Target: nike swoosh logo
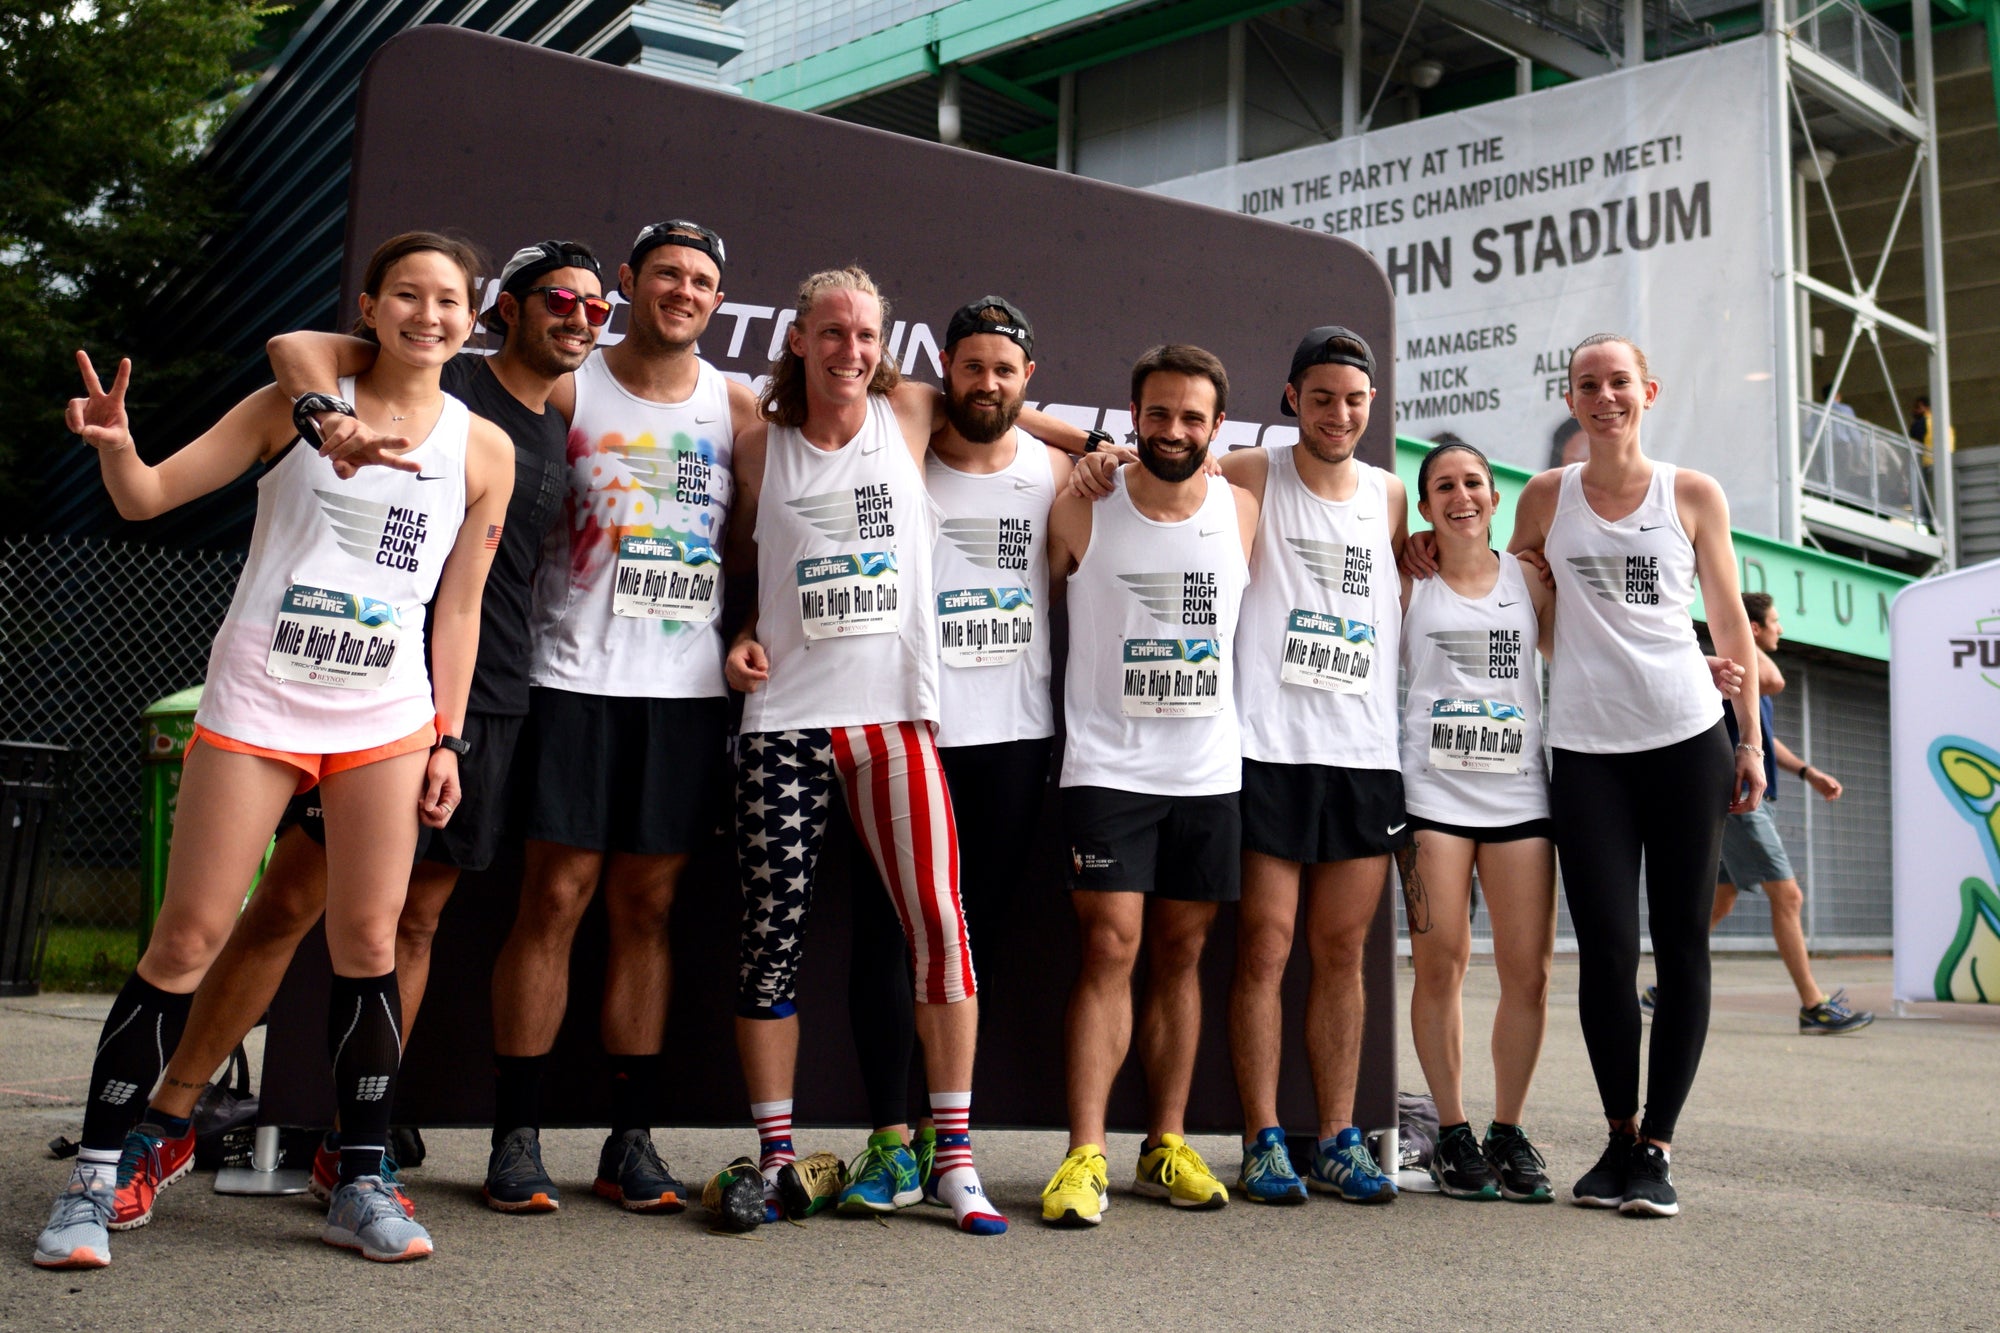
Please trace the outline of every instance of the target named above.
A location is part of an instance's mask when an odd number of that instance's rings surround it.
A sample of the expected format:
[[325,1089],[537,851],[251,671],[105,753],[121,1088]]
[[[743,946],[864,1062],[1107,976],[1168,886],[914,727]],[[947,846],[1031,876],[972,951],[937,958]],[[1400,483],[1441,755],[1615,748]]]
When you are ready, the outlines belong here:
[[431,481],[447,479],[446,474],[434,474],[428,475],[419,473],[415,476],[415,480],[422,481]]
[[860,451],[863,455],[871,455],[881,452],[885,445],[878,443],[872,446],[863,446]]
[[1201,538],[1208,538],[1222,533],[1223,529],[1211,529],[1209,530],[1199,530],[1198,535]]
[[1399,833],[1407,827],[1407,821],[1387,828],[1386,833],[1391,836]]
[[1664,526],[1662,523],[1655,525],[1641,525],[1639,531],[1644,532],[1656,530]]
[[1380,516],[1374,515],[1356,515],[1355,517],[1357,522],[1371,522]]
[[1037,489],[1037,484],[1032,481],[1020,478],[1016,478],[1013,482],[1014,489],[1018,492],[1029,492]]
[[1498,607],[1503,609],[1518,604],[1518,598],[1515,602],[1503,601],[1498,603]]

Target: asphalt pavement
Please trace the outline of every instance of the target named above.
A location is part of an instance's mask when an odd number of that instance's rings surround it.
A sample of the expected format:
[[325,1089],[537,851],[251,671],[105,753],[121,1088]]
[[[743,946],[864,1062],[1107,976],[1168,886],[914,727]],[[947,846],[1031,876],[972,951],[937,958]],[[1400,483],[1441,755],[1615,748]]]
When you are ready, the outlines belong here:
[[[555,1216],[500,1216],[479,1202],[487,1141],[483,1131],[432,1130],[429,1161],[406,1179],[439,1248],[425,1263],[377,1266],[319,1243],[319,1212],[308,1199],[219,1197],[199,1174],[168,1189],[149,1228],[113,1235],[113,1267],[95,1272],[39,1272],[29,1263],[34,1237],[68,1169],[42,1146],[56,1133],[76,1134],[88,1062],[108,997],[52,995],[0,1003],[0,1329],[632,1328],[683,1325],[707,1329],[985,1328],[1066,1330],[1363,1328],[1994,1329],[2000,1302],[2000,1007],[1890,1015],[1887,959],[1836,959],[1817,964],[1823,980],[1884,1015],[1870,1030],[1838,1038],[1800,1036],[1790,989],[1775,958],[1718,957],[1715,1011],[1706,1057],[1673,1152],[1682,1216],[1649,1222],[1569,1206],[1468,1203],[1409,1193],[1384,1209],[1315,1199],[1304,1207],[1182,1212],[1128,1192],[1138,1137],[1114,1135],[1112,1208],[1094,1231],[1053,1231],[1038,1222],[1038,1193],[1065,1147],[1060,1133],[979,1129],[974,1140],[987,1189],[1015,1223],[1004,1238],[961,1237],[941,1210],[917,1207],[882,1222],[826,1217],[734,1238],[709,1231],[699,1208],[677,1217],[628,1215],[589,1194],[600,1133],[549,1130],[544,1154],[566,1200]],[[1558,960],[1548,1042],[1526,1121],[1561,1191],[1596,1158],[1604,1133],[1576,1019],[1574,962]],[[1484,1045],[1497,990],[1492,968],[1475,963],[1467,988],[1466,1091],[1476,1130],[1491,1113],[1491,1069]],[[755,1142],[743,1131],[656,1129],[660,1150],[691,1185]],[[859,1131],[806,1129],[800,1148],[858,1152]],[[1220,1174],[1233,1181],[1238,1148],[1230,1137],[1193,1140]],[[1401,1085],[1423,1087],[1405,1034]]]

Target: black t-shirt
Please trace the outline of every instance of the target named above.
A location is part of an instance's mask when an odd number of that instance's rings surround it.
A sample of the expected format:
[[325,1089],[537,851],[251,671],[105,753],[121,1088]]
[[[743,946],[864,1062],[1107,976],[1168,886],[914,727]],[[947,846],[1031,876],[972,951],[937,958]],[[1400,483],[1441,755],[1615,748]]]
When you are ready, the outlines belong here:
[[557,411],[531,412],[500,383],[483,355],[462,352],[442,369],[441,387],[508,434],[515,448],[516,473],[502,534],[483,593],[479,646],[467,711],[516,716],[527,714],[531,651],[529,615],[533,578],[547,532],[560,517],[567,470],[567,427]]

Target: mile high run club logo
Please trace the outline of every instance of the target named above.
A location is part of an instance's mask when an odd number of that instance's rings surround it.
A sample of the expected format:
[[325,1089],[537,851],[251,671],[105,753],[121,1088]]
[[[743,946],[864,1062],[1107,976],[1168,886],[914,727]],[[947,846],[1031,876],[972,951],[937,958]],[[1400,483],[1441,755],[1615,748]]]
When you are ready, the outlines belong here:
[[1483,675],[1490,679],[1519,679],[1521,675],[1521,632],[1517,629],[1451,630],[1430,632],[1428,636],[1445,656],[1463,671],[1473,676]]
[[976,567],[997,570],[1026,571],[1029,567],[1029,553],[1033,538],[1033,520],[1023,518],[956,518],[945,520],[941,526],[942,535],[958,548],[968,562]]
[[1157,620],[1169,626],[1192,626],[1214,628],[1218,623],[1217,600],[1217,575],[1211,571],[1173,571],[1153,573],[1119,574],[1119,578]]
[[413,571],[418,568],[418,556],[427,537],[427,512],[315,489],[316,494],[333,530],[337,545],[348,554],[361,561],[394,569]]
[[1577,575],[1602,599],[1615,603],[1655,606],[1660,604],[1660,588],[1659,557],[1649,555],[1607,555],[1603,556],[1571,556],[1569,561]]
[[1373,565],[1373,553],[1370,548],[1287,536],[1286,542],[1298,555],[1315,581],[1328,592],[1368,598]]
[[825,536],[834,541],[884,540],[895,537],[892,494],[888,483],[876,483],[843,491],[833,491],[786,501],[787,505]]

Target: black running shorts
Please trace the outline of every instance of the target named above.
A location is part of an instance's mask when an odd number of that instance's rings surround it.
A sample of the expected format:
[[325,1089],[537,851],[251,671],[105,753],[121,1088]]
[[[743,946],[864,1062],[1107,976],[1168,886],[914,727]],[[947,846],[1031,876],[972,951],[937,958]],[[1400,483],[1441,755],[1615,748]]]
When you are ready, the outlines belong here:
[[1319,864],[1392,854],[1408,842],[1408,824],[1402,776],[1398,770],[1344,768],[1323,765],[1270,763],[1246,758],[1243,762],[1242,816],[1244,849],[1299,864]]
[[1139,892],[1165,899],[1196,902],[1235,902],[1240,898],[1241,830],[1237,793],[1200,796],[1168,796],[1134,793],[1102,787],[1076,786],[1061,789],[1062,823],[1070,854],[1069,886],[1074,890]]
[[670,699],[607,697],[536,686],[531,692],[531,727],[524,768],[529,785],[525,829],[527,838],[606,853],[672,855],[692,853],[718,830],[726,786],[726,698]]

